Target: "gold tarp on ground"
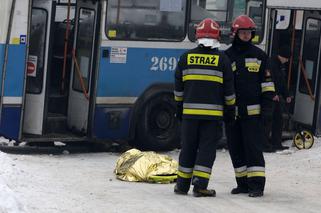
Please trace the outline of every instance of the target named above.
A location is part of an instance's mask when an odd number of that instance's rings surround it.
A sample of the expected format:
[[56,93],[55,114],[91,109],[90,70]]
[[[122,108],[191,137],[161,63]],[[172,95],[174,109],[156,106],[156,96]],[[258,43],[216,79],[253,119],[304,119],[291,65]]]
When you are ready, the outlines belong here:
[[117,178],[121,180],[135,182],[141,182],[164,183],[169,183],[174,181],[177,177],[177,171],[178,165],[177,161],[166,155],[158,154],[154,152],[142,152],[136,149],[131,149],[121,155],[117,161],[116,166],[114,172]]

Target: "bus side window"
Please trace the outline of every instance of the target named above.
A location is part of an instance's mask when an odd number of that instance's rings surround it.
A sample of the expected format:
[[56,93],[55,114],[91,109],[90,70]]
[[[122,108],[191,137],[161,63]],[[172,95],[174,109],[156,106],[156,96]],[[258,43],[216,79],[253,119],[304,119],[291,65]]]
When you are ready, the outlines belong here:
[[253,40],[253,42],[258,43],[263,39],[263,25],[264,27],[263,19],[264,21],[263,14],[264,16],[263,7],[263,3],[259,1],[252,1],[252,0],[248,2],[247,7],[247,13],[253,20],[256,24],[256,36]]
[[46,38],[47,22],[48,16],[48,12],[45,10],[36,8],[32,8],[32,13],[31,28],[30,35],[29,60],[34,61],[35,67],[35,71],[32,73],[28,73],[27,76],[26,89],[28,93],[41,94],[43,87],[43,78],[45,66],[45,58]]
[[191,20],[189,26],[188,36],[191,41],[195,41],[195,30],[193,26],[198,23],[205,18],[211,18],[220,24],[221,28],[221,42],[229,44],[231,42],[230,33],[230,29],[232,21],[238,16],[243,14],[247,14],[254,19],[258,27],[258,38],[256,36],[257,42],[261,41],[263,33],[263,15],[264,17],[263,8],[263,0],[219,0],[221,1],[215,0],[192,0],[191,9]]
[[109,39],[114,40],[150,40],[155,41],[159,40],[174,41],[182,41],[185,37],[185,27],[186,5],[186,0],[179,0],[173,5],[165,5],[162,0],[156,1],[142,1],[127,0],[125,4],[117,0],[108,1],[106,21],[106,34]]
[[[189,29],[188,36],[191,41],[195,41],[195,24],[199,23],[202,20],[206,18],[210,18],[214,20],[220,24],[222,32],[223,38],[221,39],[224,39],[225,31],[229,31],[230,27],[226,27],[227,24],[231,22],[229,17],[232,12],[233,12],[233,8],[232,1],[224,0],[218,1],[214,0],[200,1],[194,0],[192,1],[191,10],[191,22],[189,25]],[[229,35],[229,32],[226,33]]]
[[[310,19],[307,19],[306,24],[303,49],[302,60],[303,65],[304,65],[307,76],[307,78],[312,90],[312,94],[314,95],[314,89],[316,84],[317,68],[317,63],[319,59],[318,56],[318,52],[320,44],[321,28],[321,21],[317,19],[312,18],[308,18]],[[300,74],[299,92],[306,94],[309,94],[307,85],[303,75],[301,71]]]

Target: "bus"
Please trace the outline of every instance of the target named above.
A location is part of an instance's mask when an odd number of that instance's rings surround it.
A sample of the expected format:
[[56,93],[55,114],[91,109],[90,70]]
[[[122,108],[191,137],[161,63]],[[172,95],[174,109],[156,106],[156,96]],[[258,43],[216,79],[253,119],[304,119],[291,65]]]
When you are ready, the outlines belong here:
[[78,142],[90,142],[109,143],[127,141],[144,150],[167,150],[179,147],[179,124],[174,116],[176,107],[173,96],[174,71],[181,54],[188,49],[195,47],[195,25],[205,18],[212,18],[220,24],[222,29],[221,42],[225,48],[230,42],[230,28],[232,20],[239,15],[247,14],[254,19],[258,28],[254,43],[264,46],[265,40],[266,0],[260,0],[2,0],[0,11],[0,94],[0,135],[15,141],[39,144],[59,141],[65,143]]
[[294,98],[294,102],[290,108],[292,128],[299,131],[302,136],[308,140],[313,140],[313,134],[317,136],[321,136],[321,116],[320,112],[321,106],[320,99],[321,91],[320,84],[321,34],[321,6],[319,1],[315,0],[300,1],[296,0],[286,1],[268,0],[266,6],[266,29],[267,35],[266,50],[270,56],[275,54],[280,46],[287,45],[291,48],[291,55],[288,72],[288,87],[292,93]]

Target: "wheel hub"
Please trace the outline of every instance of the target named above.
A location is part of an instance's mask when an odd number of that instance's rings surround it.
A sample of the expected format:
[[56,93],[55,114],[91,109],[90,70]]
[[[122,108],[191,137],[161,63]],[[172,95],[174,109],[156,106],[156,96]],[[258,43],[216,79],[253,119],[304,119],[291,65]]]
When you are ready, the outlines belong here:
[[171,117],[169,113],[165,111],[161,111],[157,114],[156,119],[156,125],[161,129],[165,129],[169,128],[169,127],[171,123]]

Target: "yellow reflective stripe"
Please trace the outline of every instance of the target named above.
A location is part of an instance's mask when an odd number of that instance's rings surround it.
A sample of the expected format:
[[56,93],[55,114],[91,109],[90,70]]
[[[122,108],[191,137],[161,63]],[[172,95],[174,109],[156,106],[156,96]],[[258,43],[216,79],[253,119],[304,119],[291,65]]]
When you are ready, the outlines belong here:
[[247,175],[247,171],[242,171],[244,172],[235,172],[235,176],[239,178],[244,177],[248,176]]
[[247,171],[247,166],[240,166],[242,167],[234,168],[235,173],[236,172],[237,173],[238,172],[242,172]]
[[248,68],[249,73],[250,72],[259,72],[260,67],[261,65],[256,62],[249,62],[244,65]]
[[183,70],[183,76],[190,75],[205,75],[214,76],[223,77],[223,72],[218,70],[208,69],[194,69],[188,68],[190,69]]
[[188,173],[188,174],[193,172],[193,168],[184,167],[179,165],[178,170],[179,171],[183,172],[184,173]]
[[237,70],[236,63],[234,61],[232,64],[232,70],[233,72]]
[[223,110],[223,105],[211,104],[195,103],[184,103],[183,106],[185,109],[197,109],[214,110]]
[[199,171],[203,172],[208,173],[210,174],[212,170],[212,168],[207,167],[199,165],[195,165],[194,167],[194,171]]
[[258,171],[256,172],[249,172],[247,173],[247,177],[265,177],[265,172],[263,171]]
[[260,67],[261,64],[256,62],[248,62],[244,65],[247,67],[251,66],[256,67]]
[[255,109],[251,110],[248,110],[248,115],[259,115],[260,113],[260,109]]
[[175,101],[183,101],[183,97],[181,97],[175,96]]
[[234,105],[236,100],[235,98],[230,100],[225,100],[226,105]]
[[275,87],[273,86],[268,86],[266,87],[262,87],[262,93],[265,92],[272,91],[270,92],[275,92]]
[[205,54],[188,54],[187,59],[187,64],[190,65],[197,65],[214,66],[218,66],[219,60],[219,55]]
[[260,110],[261,108],[259,104],[254,104],[256,105],[248,105],[247,108],[248,115],[259,115],[261,110]]
[[186,178],[186,179],[191,178],[192,178],[192,173],[186,173],[179,171],[177,172],[179,173],[177,173],[179,177]]
[[223,116],[223,111],[216,110],[212,110],[198,109],[183,109],[183,114],[190,115],[202,115],[219,116]]
[[210,178],[210,174],[208,173],[203,172],[199,171],[193,171],[193,175],[196,176],[208,179]]
[[256,63],[261,64],[262,61],[257,58],[245,58],[245,62],[248,63]]
[[187,75],[183,77],[183,81],[194,80],[210,81],[221,83],[223,83],[223,78],[221,77],[215,76],[199,75]]

